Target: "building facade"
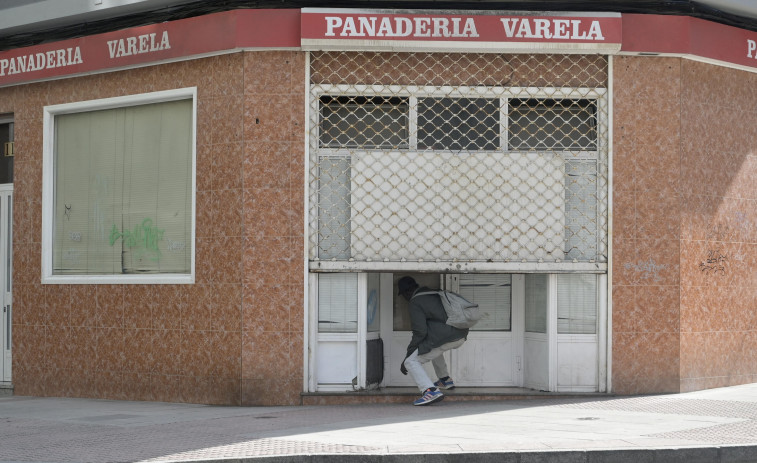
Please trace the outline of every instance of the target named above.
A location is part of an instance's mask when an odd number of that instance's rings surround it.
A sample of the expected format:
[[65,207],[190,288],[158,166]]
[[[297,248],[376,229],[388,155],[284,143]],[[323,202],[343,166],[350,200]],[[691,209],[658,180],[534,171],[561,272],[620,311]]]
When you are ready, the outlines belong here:
[[295,9],[239,9],[0,51],[0,133],[6,152],[0,167],[0,259],[3,263],[3,380],[16,394],[242,405],[280,405],[405,400],[412,381],[398,372],[410,334],[404,301],[397,297],[396,280],[408,274],[430,287],[454,289],[479,303],[485,317],[448,361],[465,400],[532,392],[629,394],[688,391],[757,381],[757,317],[757,145],[751,132],[757,117],[757,32],[687,16],[614,13],[556,13]]

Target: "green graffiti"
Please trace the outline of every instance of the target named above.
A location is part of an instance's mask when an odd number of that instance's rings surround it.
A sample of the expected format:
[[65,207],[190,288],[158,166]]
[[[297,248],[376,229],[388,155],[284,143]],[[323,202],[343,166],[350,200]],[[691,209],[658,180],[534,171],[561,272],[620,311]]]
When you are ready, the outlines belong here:
[[121,232],[114,223],[110,232],[110,238],[109,242],[112,247],[121,238],[124,246],[130,248],[134,248],[138,253],[138,258],[148,254],[149,260],[157,261],[161,258],[161,253],[158,247],[158,243],[163,239],[164,230],[159,229],[153,225],[152,219],[147,218],[140,224],[134,226],[133,230],[125,230]]

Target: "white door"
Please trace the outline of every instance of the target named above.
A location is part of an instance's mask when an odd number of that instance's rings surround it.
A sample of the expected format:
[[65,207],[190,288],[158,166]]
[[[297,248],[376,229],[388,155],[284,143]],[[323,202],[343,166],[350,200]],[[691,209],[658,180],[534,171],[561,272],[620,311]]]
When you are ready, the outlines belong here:
[[12,276],[11,272],[12,268],[12,217],[13,189],[12,185],[0,185],[0,280],[2,311],[2,332],[0,339],[2,346],[0,361],[0,381],[5,382],[11,382],[12,314],[12,299],[11,286]]
[[523,330],[521,305],[513,304],[513,296],[518,295],[513,290],[513,281],[519,280],[510,274],[464,274],[447,276],[447,287],[478,304],[482,315],[481,319],[470,331],[466,343],[460,348],[451,352],[450,374],[459,386],[487,386],[512,387],[522,385],[522,334]]
[[[417,387],[409,375],[403,375],[400,370],[401,363],[405,360],[407,347],[412,337],[407,301],[397,294],[397,281],[406,274],[395,274],[382,279],[381,296],[382,301],[381,336],[384,340],[385,369],[383,386],[392,387]],[[442,276],[438,274],[410,274],[420,286],[424,286],[433,289],[439,289],[443,286]],[[425,366],[430,378],[435,379],[435,375],[432,367],[429,362]],[[445,356],[449,366],[449,352]]]

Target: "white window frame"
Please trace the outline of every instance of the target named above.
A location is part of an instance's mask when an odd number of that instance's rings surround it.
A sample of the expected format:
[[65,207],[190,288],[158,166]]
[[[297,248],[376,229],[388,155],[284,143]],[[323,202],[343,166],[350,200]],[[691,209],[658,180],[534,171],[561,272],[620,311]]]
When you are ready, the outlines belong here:
[[[193,284],[195,280],[195,261],[196,245],[195,234],[196,212],[196,163],[197,87],[178,89],[56,105],[44,106],[43,135],[42,233],[42,271],[41,280],[43,284]],[[191,173],[191,249],[190,272],[186,274],[170,274],[88,275],[53,275],[53,258],[55,186],[55,173],[54,169],[55,153],[55,116],[59,115],[136,106],[155,103],[161,103],[188,99],[192,100]]]

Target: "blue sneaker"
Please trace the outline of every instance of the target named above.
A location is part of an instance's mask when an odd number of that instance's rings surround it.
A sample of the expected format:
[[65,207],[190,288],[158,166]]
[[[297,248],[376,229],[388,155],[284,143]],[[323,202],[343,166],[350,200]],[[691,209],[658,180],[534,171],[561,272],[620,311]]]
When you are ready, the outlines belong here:
[[434,383],[434,387],[435,386],[440,389],[450,390],[455,388],[455,385],[453,381],[450,377],[446,377],[446,379],[440,379]]
[[442,392],[438,390],[433,390],[429,387],[420,398],[414,401],[413,405],[417,406],[424,405],[428,405],[433,403],[439,401],[443,400],[444,396]]

